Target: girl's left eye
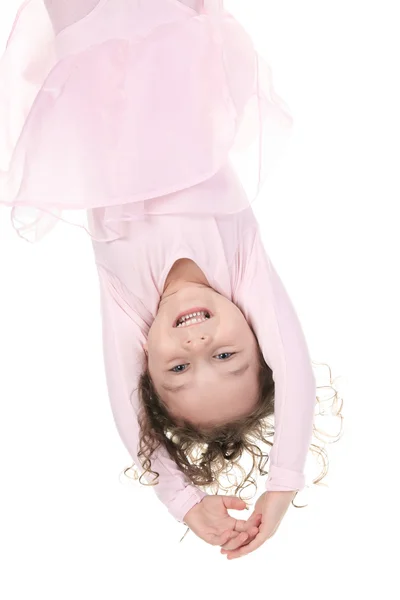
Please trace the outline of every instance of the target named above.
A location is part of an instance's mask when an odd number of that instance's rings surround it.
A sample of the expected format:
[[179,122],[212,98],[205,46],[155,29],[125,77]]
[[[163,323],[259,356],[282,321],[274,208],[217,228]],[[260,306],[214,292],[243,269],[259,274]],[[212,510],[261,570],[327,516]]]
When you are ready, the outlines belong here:
[[220,360],[225,360],[229,358],[235,354],[236,353],[230,353],[227,352],[216,355],[216,359],[217,358]]
[[176,366],[169,370],[176,373],[180,373],[186,370],[187,364],[181,364]]

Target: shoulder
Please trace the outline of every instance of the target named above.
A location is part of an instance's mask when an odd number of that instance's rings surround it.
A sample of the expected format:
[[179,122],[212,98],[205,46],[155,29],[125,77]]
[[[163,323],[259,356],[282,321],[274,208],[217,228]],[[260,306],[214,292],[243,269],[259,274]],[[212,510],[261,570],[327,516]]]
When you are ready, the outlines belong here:
[[259,226],[255,216],[250,206],[245,209],[233,214],[219,216],[217,220],[219,232],[224,248],[227,253],[232,255],[243,252],[249,244],[249,240],[253,240],[259,230]]
[[231,225],[232,229],[232,241],[229,265],[231,279],[233,299],[238,291],[249,277],[253,277],[254,270],[253,266],[257,259],[257,249],[260,243],[262,245],[258,223],[252,211],[247,210],[235,215],[235,222]]
[[254,258],[255,253],[256,255],[259,247],[263,248],[263,246],[259,224],[252,210],[247,210],[242,213],[240,224],[238,228],[238,236],[236,252],[237,258],[243,264],[249,264]]

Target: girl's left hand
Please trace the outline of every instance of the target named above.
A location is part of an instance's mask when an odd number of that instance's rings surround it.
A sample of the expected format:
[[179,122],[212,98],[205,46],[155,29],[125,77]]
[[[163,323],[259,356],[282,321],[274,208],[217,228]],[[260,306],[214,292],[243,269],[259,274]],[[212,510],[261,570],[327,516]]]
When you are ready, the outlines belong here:
[[262,544],[273,536],[276,532],[293,499],[294,499],[298,491],[273,491],[271,492],[265,492],[260,496],[255,505],[253,514],[251,518],[261,513],[262,519],[258,535],[249,543],[246,542],[241,548],[233,550],[225,545],[220,552],[227,555],[228,560],[234,559],[248,554],[259,548]]
[[243,510],[247,507],[244,501],[235,496],[209,495],[203,498],[201,502],[195,505],[184,517],[184,521],[193,532],[204,541],[215,546],[222,546],[226,549],[235,550],[239,548],[244,544],[251,542],[259,533],[259,525],[261,521],[261,515],[257,515],[253,514],[247,521],[235,519],[228,514],[227,510]]

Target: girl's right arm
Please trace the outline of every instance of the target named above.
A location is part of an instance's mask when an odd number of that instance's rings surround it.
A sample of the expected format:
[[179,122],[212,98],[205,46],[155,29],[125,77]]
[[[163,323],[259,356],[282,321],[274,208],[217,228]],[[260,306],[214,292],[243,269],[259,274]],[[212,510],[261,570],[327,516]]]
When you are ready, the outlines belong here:
[[[143,362],[143,344],[145,340],[138,316],[132,308],[131,292],[123,285],[117,277],[96,262],[100,284],[101,313],[102,323],[103,351],[107,384],[114,420],[124,445],[141,472],[143,471],[138,457],[139,427],[137,416],[139,405],[137,386]],[[158,483],[153,488],[160,501],[165,505],[172,516],[179,522],[183,523],[185,514],[207,495],[194,486],[177,467],[164,448],[160,447],[151,457],[151,469],[159,474]],[[150,475],[149,484],[155,476]]]

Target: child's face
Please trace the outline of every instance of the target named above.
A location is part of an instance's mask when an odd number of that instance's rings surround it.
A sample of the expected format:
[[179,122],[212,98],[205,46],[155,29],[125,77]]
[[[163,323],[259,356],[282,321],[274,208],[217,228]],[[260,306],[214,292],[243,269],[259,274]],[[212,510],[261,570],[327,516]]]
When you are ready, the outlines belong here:
[[[257,342],[243,314],[233,303],[210,288],[193,284],[175,293],[160,304],[159,310],[150,330],[145,350],[148,354],[149,370],[157,392],[175,418],[184,418],[195,425],[218,425],[249,414],[256,406],[258,395],[258,374],[259,366]],[[204,321],[178,327],[176,319],[184,313],[200,312],[203,308],[211,318],[205,318],[204,313],[195,317]]]

